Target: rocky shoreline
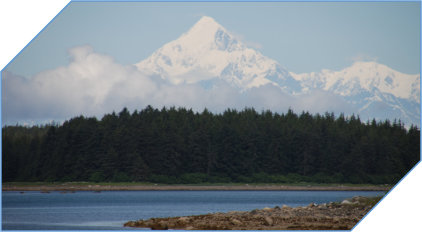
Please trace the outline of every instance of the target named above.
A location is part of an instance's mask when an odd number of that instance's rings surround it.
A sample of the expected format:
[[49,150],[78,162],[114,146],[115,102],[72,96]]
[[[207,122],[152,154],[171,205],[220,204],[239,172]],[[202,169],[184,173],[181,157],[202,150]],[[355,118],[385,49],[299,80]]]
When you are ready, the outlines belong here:
[[194,230],[349,230],[353,228],[359,220],[361,220],[369,211],[382,197],[369,198],[365,197],[354,197],[343,201],[320,204],[311,203],[307,206],[294,208],[284,205],[281,207],[277,206],[273,208],[256,209],[248,212],[240,211],[234,211],[226,213],[216,213],[203,215],[163,218],[153,218],[146,220],[130,221],[124,224],[125,227],[149,228],[157,230],[173,229]]

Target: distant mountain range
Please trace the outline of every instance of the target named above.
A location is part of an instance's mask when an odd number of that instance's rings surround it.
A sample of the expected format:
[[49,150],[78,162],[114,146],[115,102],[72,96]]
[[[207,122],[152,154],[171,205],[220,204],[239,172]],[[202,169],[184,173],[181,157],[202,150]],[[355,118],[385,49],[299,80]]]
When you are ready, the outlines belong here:
[[340,71],[323,70],[318,73],[290,74],[297,80],[301,82],[303,92],[313,89],[321,89],[343,97],[349,103],[355,106],[359,115],[366,118],[372,117],[379,118],[401,119],[403,122],[412,123],[419,126],[420,116],[420,74],[414,75],[403,74],[384,65],[373,62],[356,62],[351,66]]
[[344,111],[358,114],[364,121],[371,118],[384,119],[398,119],[407,124],[420,125],[420,74],[412,75],[400,73],[384,65],[373,62],[356,62],[351,66],[339,71],[325,70],[318,72],[296,74],[287,70],[275,61],[248,47],[240,41],[211,17],[204,16],[188,31],[175,40],[164,45],[146,59],[135,64],[140,71],[149,76],[157,76],[175,85],[196,83],[201,85],[205,88],[211,88],[217,83],[222,81],[237,89],[242,94],[246,94],[254,89],[270,85],[277,88],[282,92],[296,98],[322,91],[327,94],[331,94],[342,99],[348,104],[344,106]]

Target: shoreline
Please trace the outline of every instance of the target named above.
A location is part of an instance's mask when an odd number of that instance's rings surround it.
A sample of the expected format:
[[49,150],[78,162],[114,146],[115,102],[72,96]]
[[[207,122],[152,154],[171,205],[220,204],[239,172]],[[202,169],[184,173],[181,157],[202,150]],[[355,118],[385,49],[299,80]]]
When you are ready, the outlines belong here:
[[6,184],[8,183],[2,185],[2,191],[389,191],[393,186],[377,185],[358,186],[348,185],[331,185],[327,186],[311,185],[286,185],[266,184],[220,185],[154,185],[130,184],[126,185],[114,184],[74,184],[70,183],[56,184],[27,184],[23,185],[15,184]]
[[250,211],[233,211],[225,213],[212,213],[199,215],[159,218],[155,218],[133,221],[129,221],[124,224],[125,227],[140,228],[149,228],[153,230],[181,229],[184,230],[351,230],[370,210],[382,197],[363,197],[357,196],[340,202],[333,202],[321,204],[310,203],[308,206],[292,208],[286,205],[269,208],[257,209]]

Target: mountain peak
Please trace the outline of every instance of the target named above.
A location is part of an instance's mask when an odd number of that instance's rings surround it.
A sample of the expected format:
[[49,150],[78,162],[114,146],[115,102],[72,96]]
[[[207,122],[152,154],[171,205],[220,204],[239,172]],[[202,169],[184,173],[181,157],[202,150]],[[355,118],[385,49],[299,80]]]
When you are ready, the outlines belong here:
[[266,86],[278,88],[288,96],[306,96],[315,92],[317,96],[335,96],[333,107],[339,102],[346,104],[344,109],[354,108],[363,117],[374,118],[385,118],[387,110],[390,118],[401,118],[406,121],[419,123],[420,113],[420,75],[410,75],[401,73],[374,61],[362,61],[354,62],[351,66],[338,71],[330,70],[323,70],[319,73],[299,74],[290,73],[282,67],[274,60],[264,56],[260,52],[246,46],[215,20],[211,17],[203,16],[186,32],[176,39],[167,43],[157,50],[149,57],[136,64],[137,68],[145,74],[159,77],[172,84],[191,84],[208,89],[227,84],[244,93]]
[[211,80],[224,80],[231,85],[244,90],[263,85],[270,84],[277,86],[283,89],[288,89],[286,82],[294,82],[295,87],[300,86],[277,62],[246,46],[227,30],[212,18],[207,16],[202,16],[188,31],[178,38],[164,45],[155,52],[148,58],[136,64],[137,68],[145,73],[158,75],[174,84],[185,83],[196,83]]
[[223,30],[226,32],[228,31],[211,17],[207,16],[204,16],[200,18],[200,20],[195,23],[188,32],[187,34],[191,34],[191,33],[208,31],[211,33],[215,33],[216,30]]
[[220,26],[221,28],[221,25],[216,22],[214,18],[207,16],[202,16],[198,22],[194,25],[194,27],[197,26],[210,26],[208,25]]
[[184,34],[181,38],[188,40],[196,46],[201,45],[208,44],[208,45],[216,43],[223,38],[227,43],[227,40],[235,40],[233,36],[222,26],[218,23],[212,18],[207,16],[204,16],[192,26],[187,33]]

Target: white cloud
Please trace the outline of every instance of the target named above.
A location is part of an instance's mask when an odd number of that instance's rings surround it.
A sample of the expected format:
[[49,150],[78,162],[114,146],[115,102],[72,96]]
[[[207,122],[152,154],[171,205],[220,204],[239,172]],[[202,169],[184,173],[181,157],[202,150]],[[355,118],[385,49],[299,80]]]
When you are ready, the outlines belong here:
[[2,82],[2,112],[3,124],[11,124],[29,122],[44,122],[52,120],[61,121],[78,115],[93,116],[100,118],[106,113],[118,111],[125,107],[131,110],[143,108],[148,105],[159,108],[166,106],[186,107],[201,112],[205,107],[214,112],[221,112],[228,108],[236,108],[253,107],[257,110],[270,110],[284,113],[290,107],[297,111],[323,112],[347,107],[344,101],[325,92],[319,92],[308,95],[294,96],[283,93],[279,88],[269,85],[251,89],[242,93],[222,80],[215,80],[212,86],[204,87],[200,83],[175,85],[165,81],[157,76],[145,76],[132,65],[122,65],[117,63],[109,56],[97,53],[89,46],[81,46],[69,50],[71,61],[69,65],[42,72],[29,79],[15,75],[9,72],[4,72]]
[[[111,57],[93,52],[92,48],[88,46],[83,46],[68,50],[72,60],[69,65],[64,67],[59,67],[55,69],[42,72],[29,79],[17,76],[7,72],[3,73],[2,85],[3,89],[2,93],[3,109],[2,114],[4,122],[27,119],[41,120],[48,118],[63,119],[81,114],[86,115],[101,115],[107,110],[113,109],[116,107],[120,108],[120,102],[126,102],[130,99],[144,97],[156,90],[156,84],[148,78],[139,73],[134,66],[125,66],[115,63]],[[112,93],[121,100],[116,100],[111,97]]]

